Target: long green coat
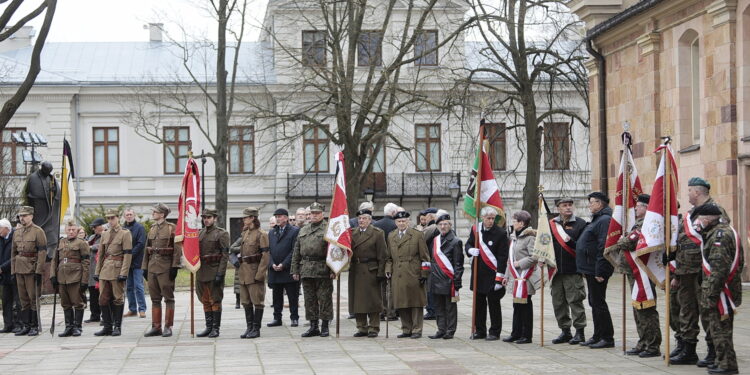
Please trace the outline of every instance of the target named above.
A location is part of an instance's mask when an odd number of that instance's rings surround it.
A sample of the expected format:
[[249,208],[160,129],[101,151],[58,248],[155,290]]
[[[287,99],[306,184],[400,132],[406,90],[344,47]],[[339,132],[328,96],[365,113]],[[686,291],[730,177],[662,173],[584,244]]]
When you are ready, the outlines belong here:
[[430,266],[430,259],[423,233],[412,228],[408,228],[402,238],[399,238],[399,229],[393,230],[389,235],[385,271],[392,274],[391,283],[391,291],[393,299],[393,308],[397,309],[402,308],[424,307],[426,303],[425,283],[420,283],[420,279],[426,280],[429,274]]
[[353,253],[349,270],[348,280],[349,290],[349,313],[366,313],[379,312],[383,310],[379,278],[383,278],[385,274],[386,246],[384,231],[371,225],[363,232],[358,227],[352,229],[352,249]]

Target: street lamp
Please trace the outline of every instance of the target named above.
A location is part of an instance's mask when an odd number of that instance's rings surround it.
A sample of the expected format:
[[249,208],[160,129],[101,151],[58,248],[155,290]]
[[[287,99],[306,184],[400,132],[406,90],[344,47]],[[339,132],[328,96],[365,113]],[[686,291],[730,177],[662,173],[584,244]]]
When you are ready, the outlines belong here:
[[32,171],[35,171],[37,165],[43,161],[41,156],[35,149],[38,147],[47,147],[48,143],[46,138],[42,135],[37,133],[29,132],[24,131],[24,132],[13,133],[11,136],[12,141],[16,144],[24,147],[25,148],[22,153],[23,163],[32,165]]
[[369,188],[364,191],[364,197],[367,202],[375,203],[374,202],[374,190],[370,188]]
[[456,181],[454,181],[449,184],[448,188],[453,202],[453,219],[455,222],[456,218],[456,208],[460,195],[460,187]]

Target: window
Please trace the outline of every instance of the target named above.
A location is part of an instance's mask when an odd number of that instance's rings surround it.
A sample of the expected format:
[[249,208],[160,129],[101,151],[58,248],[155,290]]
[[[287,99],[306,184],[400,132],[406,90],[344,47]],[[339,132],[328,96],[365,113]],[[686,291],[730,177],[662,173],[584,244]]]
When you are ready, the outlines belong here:
[[302,46],[303,54],[302,59],[305,66],[326,66],[326,33],[322,31],[302,31]]
[[700,117],[701,114],[700,109],[700,63],[699,39],[696,38],[691,44],[690,48],[691,90],[691,126],[692,140],[694,145],[700,144],[700,126],[701,128]]
[[489,144],[488,156],[493,170],[502,171],[507,169],[506,161],[506,131],[504,123],[490,123],[485,125],[486,134],[486,138]]
[[544,127],[544,166],[546,170],[568,170],[570,157],[570,129],[568,123],[546,123]]
[[164,127],[164,174],[180,174],[184,173],[188,156],[188,152],[190,147],[189,127]]
[[1,174],[7,176],[18,176],[27,174],[27,169],[23,161],[23,153],[24,147],[21,145],[17,145],[12,141],[11,134],[27,131],[25,128],[14,128],[6,127],[2,132],[2,140],[0,143],[0,152]]
[[229,128],[229,169],[230,173],[238,174],[245,173],[254,173],[254,128],[251,126],[234,126]]
[[115,127],[93,127],[93,153],[94,175],[119,175],[119,128]]
[[416,164],[416,170],[419,172],[436,171],[440,171],[441,167],[440,160],[440,152],[441,148],[440,141],[440,124],[417,124],[415,132]]
[[359,36],[359,41],[357,46],[358,62],[358,66],[382,66],[382,42],[384,33],[381,31],[362,31]]
[[304,169],[306,173],[325,173],[329,171],[329,151],[328,147],[329,141],[327,134],[320,127],[310,126],[306,126],[304,130],[303,141],[304,165]]
[[[370,188],[377,192],[382,192],[386,191],[385,156],[385,146],[384,141],[380,141],[381,145],[376,155],[375,151],[378,145],[376,142],[371,142],[371,145],[367,153],[364,166],[365,168],[372,161],[373,163],[371,173],[366,176],[363,189],[367,189]],[[368,125],[363,128],[363,135],[367,135],[371,129]],[[375,156],[373,161],[372,159],[374,154]]]
[[437,40],[438,32],[435,30],[425,30],[418,34],[415,41],[414,54],[417,58],[415,61],[415,65],[422,66],[431,66],[437,65],[438,61],[437,60]]

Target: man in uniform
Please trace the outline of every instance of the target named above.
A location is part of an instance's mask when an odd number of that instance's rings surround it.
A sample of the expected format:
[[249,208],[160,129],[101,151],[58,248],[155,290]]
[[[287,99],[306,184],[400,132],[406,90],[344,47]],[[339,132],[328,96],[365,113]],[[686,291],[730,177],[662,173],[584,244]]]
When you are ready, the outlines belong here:
[[[310,322],[310,328],[300,336],[305,337],[319,336],[324,337],[329,336],[329,321],[333,319],[332,295],[333,291],[333,280],[335,275],[326,264],[327,248],[328,243],[324,240],[324,236],[327,229],[327,223],[324,219],[323,214],[324,208],[322,204],[315,202],[310,207],[309,223],[301,229],[294,245],[294,250],[292,258],[291,272],[294,280],[301,280],[304,293],[306,319]],[[318,319],[323,320],[318,328]]]
[[121,227],[119,221],[119,212],[115,209],[108,209],[105,215],[110,228],[102,234],[99,253],[99,259],[95,273],[93,277],[100,285],[99,303],[102,315],[102,330],[96,332],[94,336],[104,336],[108,335],[121,336],[121,324],[123,316],[124,298],[127,277],[132,257],[132,238],[130,232],[126,229]]
[[19,336],[25,335],[34,336],[39,335],[39,327],[37,307],[38,297],[41,286],[41,279],[43,272],[43,266],[46,260],[47,246],[47,238],[43,229],[33,223],[34,208],[27,206],[23,206],[18,215],[22,227],[14,232],[11,256],[11,275],[15,275],[21,306],[21,319],[22,329],[14,335]]
[[241,303],[244,308],[247,328],[240,338],[256,338],[260,336],[260,329],[264,308],[264,303],[266,288],[265,283],[270,260],[268,234],[260,228],[258,208],[248,207],[243,210],[243,231],[241,237],[237,239],[231,247],[231,251],[236,254],[240,264],[238,269]]
[[275,210],[274,214],[277,220],[277,226],[269,234],[269,251],[270,257],[268,275],[268,285],[272,289],[273,309],[273,320],[266,325],[270,327],[281,326],[285,291],[289,304],[291,327],[297,327],[299,323],[298,306],[300,282],[294,280],[290,272],[293,250],[300,229],[288,222],[288,210],[280,208]]
[[452,224],[450,216],[446,214],[439,217],[436,221],[439,233],[428,247],[431,251],[431,266],[429,280],[429,292],[433,296],[437,321],[437,333],[428,337],[432,339],[453,339],[457,324],[457,301],[458,293],[462,285],[463,266],[464,262],[461,240],[457,238],[452,230]]
[[199,300],[203,305],[206,323],[206,329],[195,336],[199,337],[207,337],[214,338],[220,335],[224,281],[228,259],[229,239],[229,232],[215,225],[219,213],[214,209],[205,209],[201,214],[204,226],[199,233],[201,267],[196,273],[196,292]]
[[372,211],[367,208],[358,210],[357,215],[358,226],[352,229],[352,256],[349,271],[349,312],[355,315],[357,330],[353,337],[377,337],[380,329],[379,313],[383,311],[381,296],[380,283],[385,277],[385,271],[386,245],[384,231],[372,225]]
[[94,232],[91,236],[88,237],[87,242],[90,248],[90,258],[88,285],[89,296],[88,301],[90,312],[90,318],[84,321],[85,323],[100,322],[101,318],[101,312],[99,304],[99,287],[93,277],[95,274],[99,258],[99,250],[101,242],[101,237],[104,231],[104,225],[108,222],[103,218],[100,217],[93,220],[90,225]]
[[65,319],[65,330],[59,334],[59,337],[77,336],[81,335],[84,306],[81,290],[85,290],[87,286],[90,251],[88,244],[83,240],[78,238],[79,226],[72,220],[66,223],[66,239],[59,241],[56,253],[52,258],[52,263],[50,268],[51,284],[59,290],[61,304]]
[[393,308],[398,310],[402,325],[402,333],[396,337],[400,338],[410,337],[414,339],[421,338],[423,325],[423,309],[426,303],[425,284],[430,272],[430,259],[423,233],[409,227],[409,213],[405,211],[396,212],[395,219],[397,228],[391,232],[388,238],[388,249],[385,270],[387,278],[391,280],[391,292],[393,304]]
[[[639,339],[635,347],[627,351],[625,355],[637,355],[642,358],[656,357],[660,356],[661,332],[658,312],[655,304],[651,306],[633,306],[633,315],[636,325]],[[616,268],[626,276],[632,290],[635,283],[632,269],[624,253],[635,250],[639,237],[639,233],[648,208],[650,196],[645,193],[638,196],[635,211],[636,222],[629,233],[619,239],[617,243],[605,249],[605,256],[612,264]],[[650,283],[650,287],[656,297],[655,285]]]
[[[583,278],[578,272],[576,266],[576,242],[587,225],[586,221],[574,215],[575,210],[574,201],[571,197],[563,197],[555,202],[559,215],[550,220],[550,225],[553,236],[553,245],[557,267],[557,271],[551,283],[551,292],[553,308],[558,325],[562,332],[558,337],[552,340],[552,344],[568,343],[575,346],[585,341],[584,330],[587,324],[583,301],[586,297],[586,293]],[[571,333],[571,325],[575,328],[575,337]]]
[[[677,290],[677,299],[680,307],[679,324],[679,334],[682,340],[682,351],[670,358],[670,364],[683,365],[692,365],[697,363],[699,367],[706,367],[714,362],[715,351],[707,320],[700,316],[701,283],[703,278],[701,252],[699,241],[692,239],[686,234],[687,230],[683,227],[678,236],[678,247],[675,257],[676,264],[675,271],[675,278],[672,284]],[[721,217],[725,224],[730,224],[730,219],[726,213],[710,196],[710,184],[701,177],[693,177],[688,182],[688,198],[691,205],[698,207],[707,204],[714,204],[722,212]],[[704,360],[698,361],[696,347],[700,331],[699,319],[706,334],[705,338],[708,348],[708,352]],[[694,221],[696,217],[690,213],[690,220]],[[681,344],[678,340],[678,349]]]
[[[174,301],[175,280],[181,264],[182,250],[182,244],[174,241],[176,225],[165,220],[171,210],[163,203],[159,203],[152,208],[152,218],[154,222],[151,227],[147,237],[146,250],[143,261],[143,273],[148,282],[148,289],[152,304],[152,328],[143,335],[147,337],[158,336],[167,337],[172,336],[172,328],[174,320],[175,299]],[[162,332],[162,310],[161,303],[163,298],[165,304],[164,327]]]
[[713,363],[707,366],[709,374],[738,374],[738,366],[733,344],[733,323],[735,311],[732,305],[737,306],[741,305],[742,290],[741,279],[738,271],[744,269],[744,263],[742,247],[735,237],[735,233],[728,223],[723,222],[721,218],[724,213],[718,205],[710,203],[694,208],[693,215],[696,219],[697,229],[703,237],[703,246],[702,250],[704,269],[706,274],[701,285],[701,297],[700,301],[701,313],[708,323],[708,330],[713,340],[715,355]]

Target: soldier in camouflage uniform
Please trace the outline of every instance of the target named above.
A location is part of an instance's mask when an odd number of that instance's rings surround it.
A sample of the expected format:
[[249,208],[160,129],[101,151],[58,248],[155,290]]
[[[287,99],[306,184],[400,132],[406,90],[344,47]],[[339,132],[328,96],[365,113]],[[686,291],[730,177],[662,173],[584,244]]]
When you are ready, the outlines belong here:
[[201,268],[196,272],[196,291],[198,298],[203,305],[206,323],[206,329],[202,332],[195,335],[198,337],[205,337],[214,338],[219,336],[221,322],[224,281],[227,265],[229,242],[229,235],[227,231],[215,225],[218,214],[215,209],[205,209],[202,214],[204,228],[199,232]]
[[46,234],[42,228],[33,223],[34,208],[29,206],[23,206],[18,215],[22,227],[16,231],[13,237],[11,256],[11,275],[15,276],[21,306],[20,319],[23,328],[14,336],[21,336],[25,335],[34,336],[39,335],[39,326],[37,308],[37,300],[40,289],[43,266],[46,260],[47,246]]
[[[651,306],[633,306],[633,315],[636,325],[639,339],[635,347],[625,352],[628,355],[637,355],[642,358],[655,357],[660,356],[661,332],[658,312],[655,304]],[[633,251],[636,247],[640,231],[648,206],[650,196],[646,194],[640,194],[635,208],[636,222],[629,233],[620,239],[616,244],[604,250],[605,256],[617,270],[626,275],[632,291],[635,281],[632,269],[625,257],[625,252]],[[650,281],[650,286],[656,297],[655,285]]]
[[[682,351],[670,358],[670,364],[683,365],[692,365],[698,363],[699,367],[705,367],[712,363],[715,356],[714,346],[708,328],[708,323],[706,319],[700,316],[699,302],[701,298],[702,265],[700,245],[686,236],[686,231],[683,227],[678,236],[678,247],[675,257],[676,264],[675,271],[675,280],[671,285],[677,289],[677,300],[679,307],[679,334],[683,343],[678,342],[678,349],[682,343]],[[688,194],[689,202],[695,207],[707,204],[716,204],[709,195],[710,185],[707,181],[699,177],[692,177],[688,183]],[[700,331],[699,324],[699,318],[706,333],[706,340],[708,351],[706,358],[698,362],[696,347]],[[729,225],[730,220],[724,209],[717,205],[722,214],[722,220]],[[691,221],[696,219],[691,216]]]
[[59,334],[59,337],[80,336],[85,305],[82,290],[87,289],[90,258],[90,249],[88,243],[78,237],[79,228],[75,221],[70,220],[66,225],[67,239],[61,239],[58,243],[57,252],[52,258],[52,263],[50,269],[50,278],[52,285],[59,289],[61,306],[63,310],[65,319],[65,330]]
[[725,315],[721,315],[719,308],[721,303],[720,296],[726,284],[729,293],[725,296],[732,300],[737,307],[741,304],[742,289],[741,280],[737,271],[743,269],[744,265],[743,252],[740,244],[736,241],[734,232],[730,225],[721,221],[723,213],[718,205],[712,204],[705,204],[694,209],[693,214],[696,218],[697,227],[703,238],[702,256],[710,267],[710,271],[703,279],[701,286],[701,297],[700,302],[701,314],[708,323],[708,330],[713,340],[715,355],[713,363],[707,366],[709,374],[738,374],[738,366],[732,340],[734,312],[727,302]]
[[[326,338],[329,334],[329,322],[333,317],[332,299],[333,289],[332,280],[336,277],[326,264],[327,248],[328,243],[323,239],[327,228],[327,223],[323,216],[323,205],[316,202],[310,206],[309,222],[300,230],[295,244],[292,258],[291,271],[294,280],[302,280],[306,317],[310,324],[310,328],[300,336],[305,337],[320,336]],[[318,328],[318,319],[322,320],[320,328]]]

